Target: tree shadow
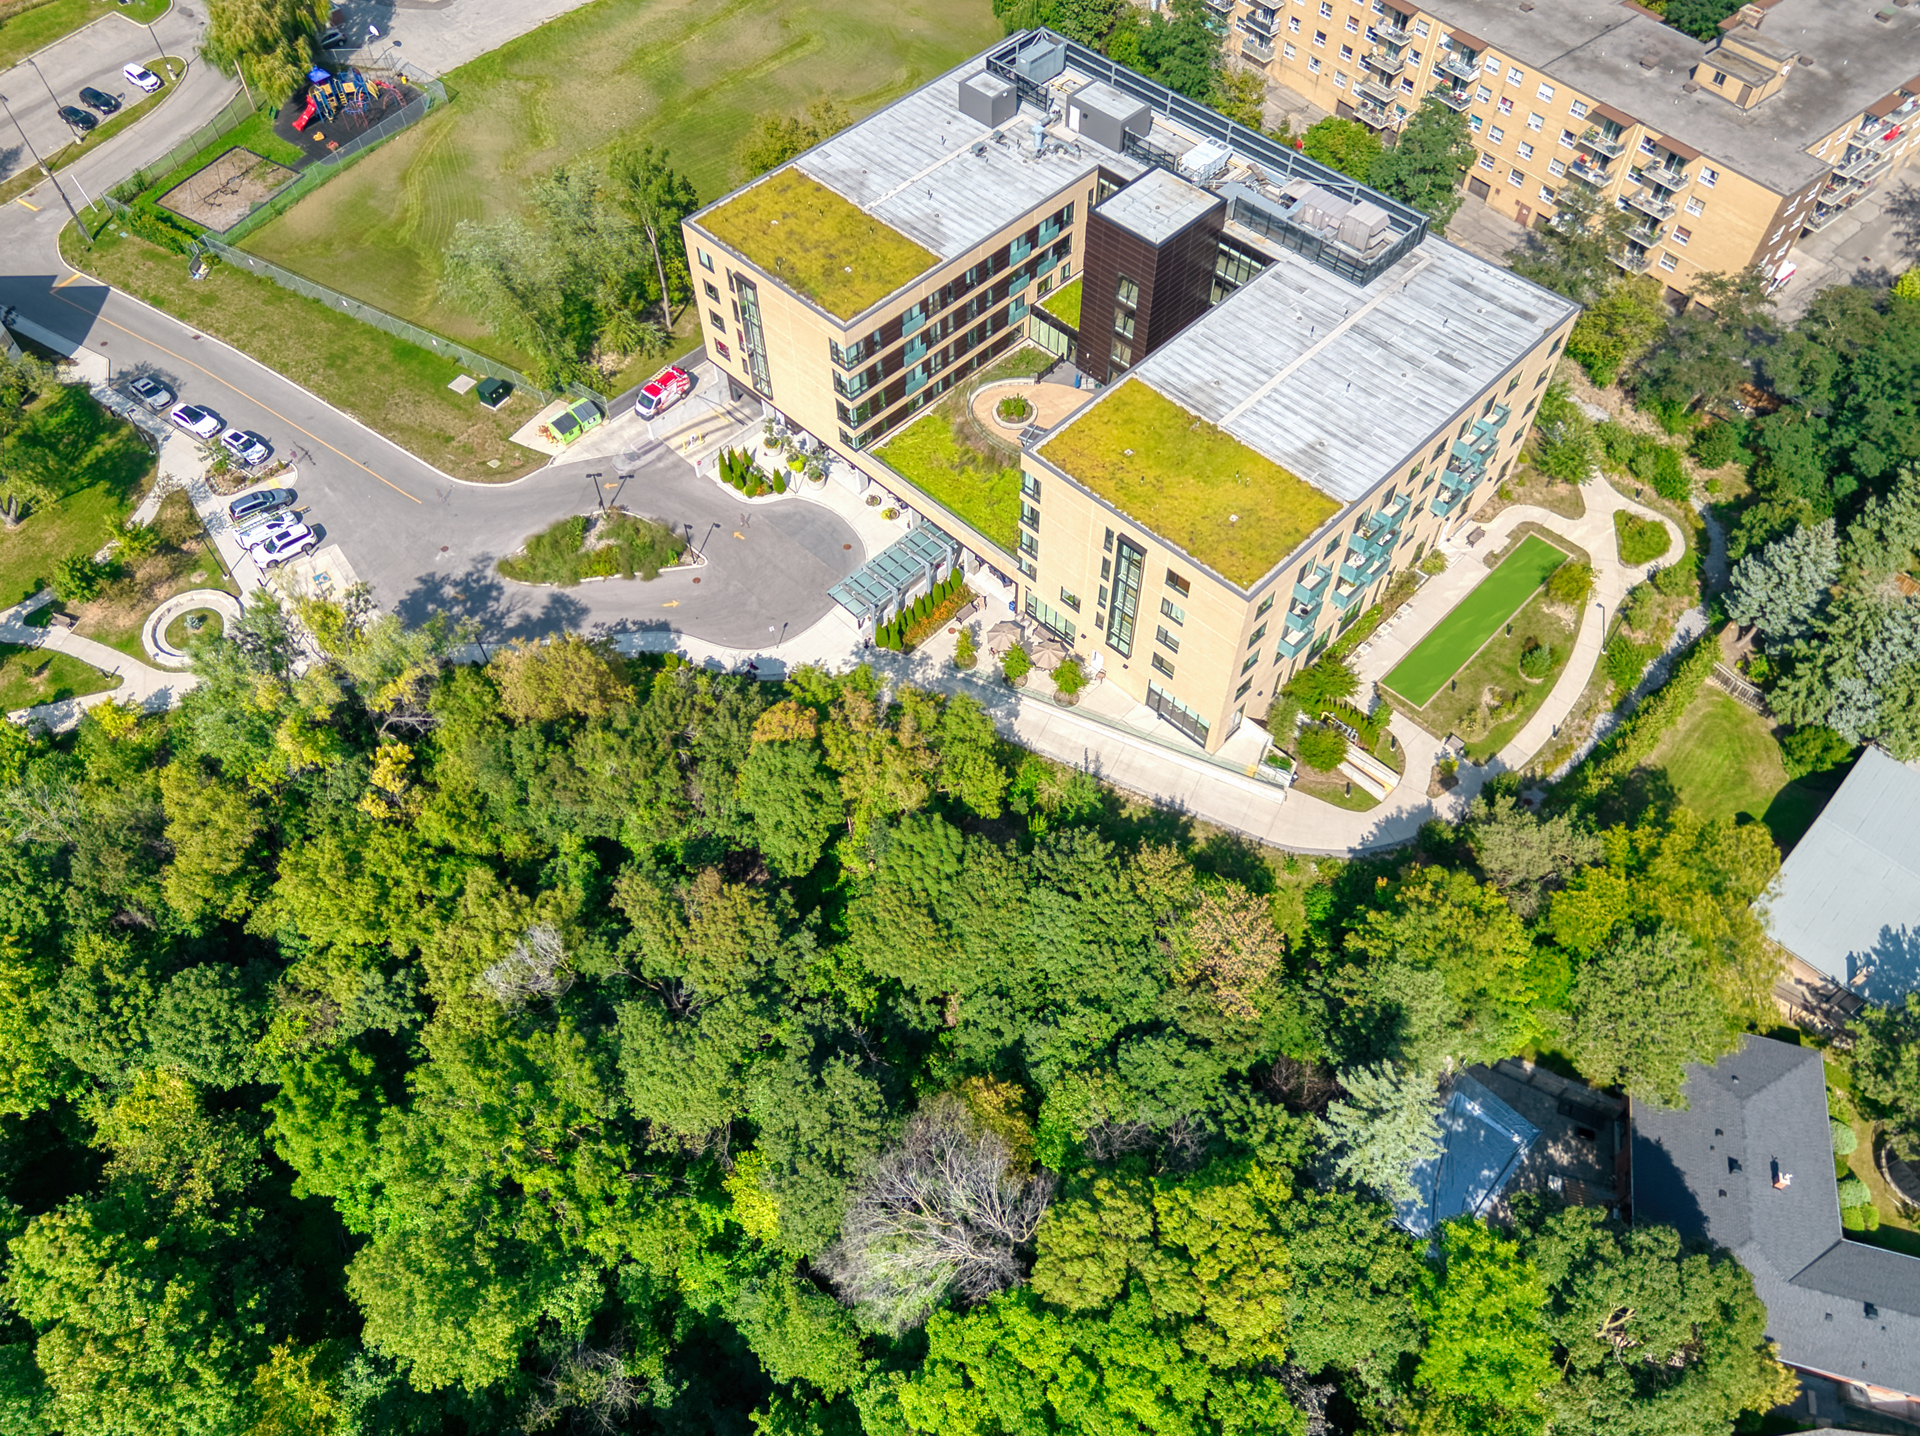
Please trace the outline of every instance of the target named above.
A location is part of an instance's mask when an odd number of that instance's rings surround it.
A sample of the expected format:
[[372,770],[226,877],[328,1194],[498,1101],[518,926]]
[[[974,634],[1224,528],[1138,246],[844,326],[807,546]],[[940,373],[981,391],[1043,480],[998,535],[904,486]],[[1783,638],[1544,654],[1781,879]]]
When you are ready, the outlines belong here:
[[502,642],[545,637],[581,627],[589,611],[584,604],[566,591],[507,584],[489,569],[477,565],[460,574],[426,574],[415,579],[411,588],[394,606],[395,613],[410,626],[419,626],[436,612],[473,626],[482,642]]
[[1906,993],[1920,988],[1920,929],[1903,925],[1899,928],[1883,925],[1872,947],[1866,951],[1850,953],[1848,957],[1849,987],[1874,1003],[1898,1002]]
[[1885,211],[1893,220],[1895,234],[1911,257],[1920,257],[1920,186],[1905,180],[1897,189],[1889,191],[1885,204]]

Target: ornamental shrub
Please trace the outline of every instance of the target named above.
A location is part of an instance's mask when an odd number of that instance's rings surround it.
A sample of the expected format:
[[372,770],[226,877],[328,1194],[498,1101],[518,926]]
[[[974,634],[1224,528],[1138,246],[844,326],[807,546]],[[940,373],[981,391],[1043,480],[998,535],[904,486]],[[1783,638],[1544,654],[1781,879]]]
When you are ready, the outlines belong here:
[[977,650],[971,630],[963,627],[957,637],[953,659],[956,669],[969,670],[977,665]]
[[88,554],[75,554],[59,560],[55,566],[51,585],[57,598],[64,603],[83,603],[97,596],[111,572],[108,566],[97,562]]
[[1833,1150],[1837,1157],[1847,1157],[1857,1149],[1857,1136],[1851,1125],[1837,1119],[1830,1119],[1830,1127]]
[[1023,647],[1016,645],[1008,649],[1002,660],[1002,673],[1009,683],[1013,683],[1025,677],[1032,670],[1031,658]]
[[1069,658],[1060,664],[1053,674],[1053,681],[1058,691],[1064,695],[1072,697],[1083,691],[1087,683],[1085,672],[1078,659]]
[[1521,673],[1528,678],[1537,680],[1544,678],[1551,669],[1555,651],[1552,645],[1542,644],[1537,639],[1528,639],[1520,656],[1518,664]]
[[1733,425],[1723,422],[1713,422],[1695,434],[1691,447],[1693,457],[1703,468],[1716,469],[1734,461],[1739,451],[1738,435]]
[[1656,519],[1643,518],[1623,510],[1617,510],[1614,516],[1618,552],[1621,563],[1640,566],[1662,556],[1671,548],[1671,536],[1663,523]]
[[1328,726],[1316,724],[1302,728],[1295,743],[1300,762],[1317,771],[1332,772],[1345,758],[1348,740],[1344,734]]
[[1790,779],[1798,779],[1815,773],[1828,771],[1845,761],[1853,751],[1855,745],[1830,727],[1815,724],[1798,727],[1784,739],[1781,744],[1785,769]]
[[1548,596],[1556,602],[1576,605],[1585,601],[1593,588],[1593,571],[1590,564],[1571,560],[1562,564],[1549,575],[1545,584]]
[[1852,1174],[1840,1179],[1838,1186],[1839,1201],[1843,1210],[1860,1207],[1870,1207],[1872,1203],[1871,1194],[1864,1181]]

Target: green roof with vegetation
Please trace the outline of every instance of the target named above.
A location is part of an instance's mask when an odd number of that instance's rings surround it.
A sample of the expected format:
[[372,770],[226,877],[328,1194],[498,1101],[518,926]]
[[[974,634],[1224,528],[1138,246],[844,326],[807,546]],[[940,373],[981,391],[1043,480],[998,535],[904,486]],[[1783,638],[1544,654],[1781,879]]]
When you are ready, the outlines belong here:
[[851,319],[938,263],[935,255],[791,166],[772,175],[698,218],[698,225],[838,318]]
[[952,418],[945,412],[935,409],[901,430],[874,455],[930,498],[1010,553],[1018,543],[1020,472],[1018,462],[1005,466],[961,441]]
[[1158,535],[1245,589],[1287,556],[1342,506],[1334,499],[1132,377],[1091,406],[1039,450],[1042,457]]
[[1048,313],[1069,327],[1078,330],[1082,299],[1082,280],[1076,277],[1072,282],[1051,294],[1041,301],[1041,307]]

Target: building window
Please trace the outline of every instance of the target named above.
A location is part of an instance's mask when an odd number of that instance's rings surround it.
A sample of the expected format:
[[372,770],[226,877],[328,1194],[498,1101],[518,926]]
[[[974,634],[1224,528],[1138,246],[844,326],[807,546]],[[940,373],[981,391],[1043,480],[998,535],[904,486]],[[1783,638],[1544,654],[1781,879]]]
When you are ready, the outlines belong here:
[[1716,70],[1713,75],[1712,84],[1717,87],[1722,87],[1726,84],[1727,78],[1726,73]]
[[1315,31],[1312,44],[1317,48],[1324,48],[1327,42],[1327,34],[1323,31]]
[[1544,203],[1551,205],[1557,204],[1557,194],[1553,189],[1543,184],[1538,191],[1538,199]]
[[1160,610],[1163,616],[1168,618],[1177,625],[1184,626],[1185,613],[1183,608],[1173,603],[1170,599],[1163,597],[1160,603]]
[[1673,232],[1673,238],[1676,243],[1684,247],[1690,243],[1691,233],[1689,228],[1677,225]]
[[1038,541],[1036,536],[1022,529],[1020,533],[1018,548],[1021,552],[1032,558],[1038,558]]
[[1468,119],[1470,132],[1476,134],[1481,133],[1483,122],[1482,117],[1478,115],[1470,115]]
[[1245,660],[1240,671],[1243,675],[1250,671],[1258,662],[1260,656],[1257,651],[1248,655]]
[[1526,123],[1529,131],[1538,132],[1542,130],[1544,122],[1543,117],[1537,113],[1530,112]]
[[1399,88],[1402,93],[1410,95],[1414,93],[1415,85],[1411,76],[1402,77]]
[[1571,149],[1577,148],[1577,137],[1571,129],[1562,129],[1558,142],[1561,147]]
[[1163,626],[1156,626],[1156,641],[1164,646],[1170,651],[1177,654],[1180,646],[1178,637]]
[[1025,525],[1037,531],[1040,526],[1040,512],[1031,505],[1023,502],[1021,506],[1020,522]]
[[1321,0],[1319,7],[1319,14],[1324,17],[1331,18],[1334,12],[1330,0]]
[[1710,167],[1703,166],[1699,176],[1701,183],[1709,187],[1714,187],[1717,183],[1718,175],[1716,170]]
[[714,270],[714,264],[709,254],[705,250],[696,249],[696,253],[701,264],[704,268],[711,272]]
[[1117,339],[1113,343],[1110,355],[1110,360],[1113,366],[1123,369],[1131,367],[1131,346],[1123,340]]
[[1021,493],[1027,498],[1037,502],[1041,495],[1041,487],[1039,481],[1030,474],[1023,471],[1021,475]]
[[709,323],[716,332],[723,335],[727,332],[723,318],[717,313],[710,311],[709,316]]
[[[1115,536],[1114,531],[1109,528],[1105,530],[1105,535],[1103,547],[1106,552],[1110,553],[1114,550]],[[1105,566],[1103,562],[1103,576],[1105,576]]]
[[1254,632],[1250,637],[1248,641],[1248,646],[1252,647],[1258,644],[1264,637],[1268,629],[1268,625],[1263,622]]
[[717,339],[714,342],[714,348],[722,359],[730,360],[731,356],[727,345],[723,342]]
[[1557,178],[1566,175],[1566,164],[1557,158],[1549,162],[1549,171],[1552,176]]
[[1283,44],[1283,53],[1285,58],[1290,60],[1296,57],[1296,47],[1290,43]]
[[1069,591],[1065,586],[1061,586],[1059,593],[1060,600],[1068,608],[1076,612],[1081,609],[1081,601],[1078,596]]
[[1414,27],[1414,31],[1417,36],[1424,38],[1430,34],[1430,27],[1427,21],[1423,20],[1416,20]]
[[1659,262],[1660,268],[1664,271],[1671,272],[1676,269],[1677,265],[1676,257],[1669,254],[1663,254]]
[[1482,104],[1489,102],[1492,98],[1492,91],[1484,85],[1477,88],[1475,95],[1475,102]]
[[1063,636],[1070,645],[1077,642],[1078,632],[1074,623],[1037,596],[1030,588],[1026,593],[1025,612],[1043,626]]
[[1538,87],[1537,94],[1538,99],[1549,102],[1553,100],[1555,92],[1554,86],[1544,82]]
[[1116,298],[1118,302],[1130,308],[1137,307],[1138,301],[1138,285],[1134,280],[1122,274],[1118,276],[1116,286]]
[[719,290],[709,281],[703,281],[703,289],[708,299],[715,304],[720,302]]
[[1136,317],[1133,313],[1123,310],[1116,310],[1114,318],[1114,331],[1123,338],[1130,339],[1135,336],[1136,326]]
[[1347,77],[1342,73],[1336,72],[1333,77],[1336,88],[1344,91],[1347,87]]
[[1257,619],[1270,611],[1275,601],[1275,596],[1270,593],[1257,608],[1255,616]]
[[1517,147],[1519,159],[1523,161],[1531,160],[1534,156],[1534,146],[1529,142],[1522,141]]
[[1342,61],[1350,63],[1353,58],[1353,51],[1351,45],[1342,45],[1340,51],[1340,57]]
[[1498,113],[1502,116],[1511,116],[1514,109],[1513,100],[1509,97],[1502,97],[1499,101],[1497,107]]
[[1190,595],[1190,581],[1170,568],[1166,572],[1166,585],[1184,596]]
[[1510,182],[1516,186],[1523,186],[1527,181],[1526,175],[1521,171],[1516,168],[1510,170]]
[[1170,678],[1175,675],[1175,669],[1173,664],[1162,655],[1156,651],[1152,656],[1151,665],[1155,670]]
[[1524,83],[1524,73],[1519,67],[1509,66],[1506,77],[1507,84],[1518,85]]
[[1123,537],[1117,545],[1115,581],[1112,596],[1112,609],[1107,628],[1107,645],[1124,658],[1131,655],[1135,623],[1144,567],[1145,552]]
[[1288,18],[1288,29],[1290,33],[1300,34],[1301,24],[1299,17],[1294,16]]
[[1322,66],[1322,62],[1316,57],[1309,59],[1308,66],[1310,73],[1317,74],[1321,72]]
[[1697,217],[1704,212],[1704,202],[1696,197],[1691,197],[1686,200],[1685,209],[1687,214]]
[[1504,142],[1504,129],[1497,125],[1489,128],[1488,135],[1489,143],[1500,144]]
[[1589,112],[1588,106],[1584,102],[1576,100],[1572,102],[1570,109],[1571,115],[1576,120],[1585,118]]
[[1252,684],[1252,679],[1247,679],[1241,683],[1236,691],[1235,698],[1236,701],[1244,697],[1251,688]]
[[1357,19],[1349,15],[1345,23],[1347,32],[1356,35],[1359,31],[1359,25]]
[[1477,163],[1480,169],[1491,172],[1495,167],[1495,162],[1492,156],[1484,153],[1479,156]]

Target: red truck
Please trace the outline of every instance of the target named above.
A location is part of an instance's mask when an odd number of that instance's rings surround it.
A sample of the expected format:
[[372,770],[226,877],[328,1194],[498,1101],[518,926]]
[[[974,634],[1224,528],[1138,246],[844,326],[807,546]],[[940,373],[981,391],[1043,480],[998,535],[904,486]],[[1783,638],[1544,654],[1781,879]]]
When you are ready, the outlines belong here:
[[651,420],[691,391],[692,379],[688,372],[676,365],[668,367],[639,389],[635,405],[635,414],[644,420]]

